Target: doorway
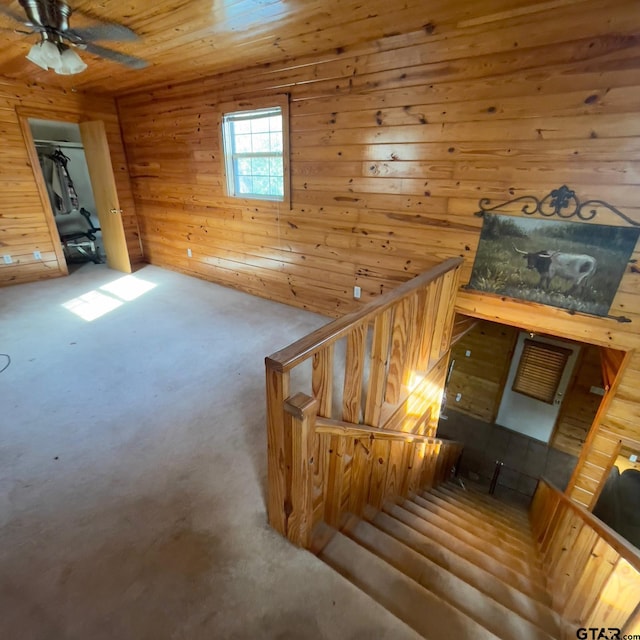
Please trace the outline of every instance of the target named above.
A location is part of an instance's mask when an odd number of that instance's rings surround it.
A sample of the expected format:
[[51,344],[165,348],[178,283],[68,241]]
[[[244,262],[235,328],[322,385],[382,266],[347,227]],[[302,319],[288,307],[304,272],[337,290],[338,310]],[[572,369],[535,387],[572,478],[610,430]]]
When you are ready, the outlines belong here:
[[[63,273],[68,273],[67,262],[75,258],[96,261],[105,260],[109,268],[128,273],[132,272],[126,240],[104,124],[100,121],[79,122],[75,119],[67,119],[67,114],[50,113],[52,117],[61,119],[48,119],[49,113],[26,113],[20,110],[18,115],[52,239]],[[73,189],[71,190],[62,170],[53,184],[49,185],[38,155],[38,144],[42,155],[52,155],[60,146],[61,162],[67,162],[67,172],[72,178]]]
[[101,228],[96,211],[96,206],[79,125],[74,123],[29,118],[29,123],[56,226],[68,268],[73,264],[92,262],[98,264],[106,261]]
[[571,379],[580,350],[580,346],[571,342],[519,332],[496,420],[497,424],[545,443],[550,441],[566,391]]

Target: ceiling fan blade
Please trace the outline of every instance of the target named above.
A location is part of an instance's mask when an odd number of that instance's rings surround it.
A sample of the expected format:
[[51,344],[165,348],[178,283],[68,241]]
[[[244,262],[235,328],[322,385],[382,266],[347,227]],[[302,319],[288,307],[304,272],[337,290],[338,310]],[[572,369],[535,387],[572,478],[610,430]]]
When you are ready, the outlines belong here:
[[123,25],[115,23],[104,23],[99,25],[78,29],[69,29],[64,33],[69,35],[74,39],[79,39],[86,42],[98,40],[125,41],[134,41],[140,38],[134,31]]
[[86,43],[85,50],[91,53],[110,60],[114,61],[131,68],[136,69],[141,69],[147,67],[150,63],[140,58],[109,49],[92,43]]

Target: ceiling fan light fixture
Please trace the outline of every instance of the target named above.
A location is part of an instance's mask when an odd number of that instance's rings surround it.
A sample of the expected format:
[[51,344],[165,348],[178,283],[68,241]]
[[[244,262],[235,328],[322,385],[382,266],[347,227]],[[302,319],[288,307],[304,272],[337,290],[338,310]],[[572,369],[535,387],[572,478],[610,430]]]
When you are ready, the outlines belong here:
[[88,67],[82,59],[72,48],[65,47],[60,56],[60,61],[58,65],[53,68],[56,73],[62,75],[74,75],[82,72]]
[[60,53],[57,46],[52,42],[48,40],[44,40],[41,42],[33,45],[27,55],[27,59],[43,69],[54,68],[60,64]]
[[42,59],[50,68],[54,68],[59,63],[60,59],[60,52],[57,45],[53,42],[49,40],[44,40],[40,46]]
[[41,44],[37,43],[32,46],[29,52],[26,57],[28,60],[41,68],[48,71],[48,65],[44,62],[41,50]]

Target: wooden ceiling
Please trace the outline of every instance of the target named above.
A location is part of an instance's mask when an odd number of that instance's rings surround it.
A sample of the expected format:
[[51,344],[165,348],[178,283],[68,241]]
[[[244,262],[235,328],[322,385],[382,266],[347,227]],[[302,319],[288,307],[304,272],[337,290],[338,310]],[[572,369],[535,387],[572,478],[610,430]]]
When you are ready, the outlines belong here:
[[[449,29],[468,24],[481,24],[507,19],[511,16],[537,13],[572,4],[580,4],[579,0],[397,0],[67,0],[75,12],[71,17],[71,26],[86,26],[96,22],[92,18],[122,23],[141,36],[138,42],[98,43],[145,59],[151,64],[144,70],[132,70],[81,51],[90,68],[76,76],[60,76],[51,71],[44,72],[24,58],[37,37],[14,33],[16,24],[9,18],[0,14],[0,76],[102,94],[122,94],[153,85],[178,82],[259,65],[319,54],[338,56],[343,48],[389,35],[425,29],[430,33],[442,35]],[[17,0],[0,0],[3,5],[19,13],[23,12]]]

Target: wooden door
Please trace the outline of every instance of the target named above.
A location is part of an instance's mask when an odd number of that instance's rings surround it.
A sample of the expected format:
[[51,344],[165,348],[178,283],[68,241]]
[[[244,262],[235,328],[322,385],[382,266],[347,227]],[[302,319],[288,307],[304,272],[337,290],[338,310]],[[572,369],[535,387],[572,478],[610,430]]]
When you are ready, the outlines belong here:
[[[566,390],[571,378],[579,352],[580,347],[575,344],[545,337],[541,338],[537,336],[530,338],[528,332],[521,332],[517,341],[503,395],[496,420],[497,424],[546,443],[550,440]],[[514,388],[514,382],[520,366],[526,340],[539,345],[547,345],[568,351],[568,357],[559,370],[560,375],[553,398],[543,401]],[[544,367],[545,363],[540,361],[539,366]],[[545,374],[550,369],[550,365],[545,370]]]
[[102,231],[102,238],[109,268],[128,273],[132,271],[128,252],[115,180],[103,121],[80,122],[80,129],[99,220]]

